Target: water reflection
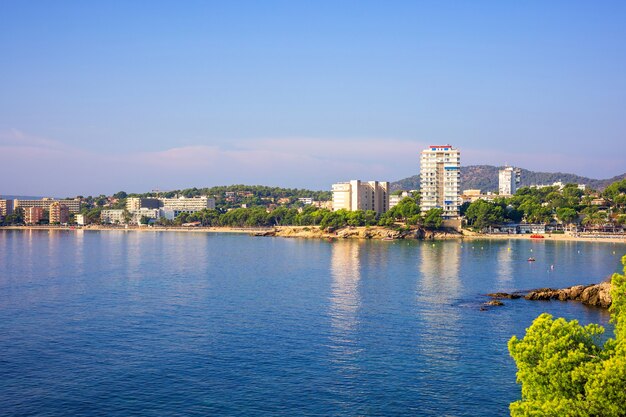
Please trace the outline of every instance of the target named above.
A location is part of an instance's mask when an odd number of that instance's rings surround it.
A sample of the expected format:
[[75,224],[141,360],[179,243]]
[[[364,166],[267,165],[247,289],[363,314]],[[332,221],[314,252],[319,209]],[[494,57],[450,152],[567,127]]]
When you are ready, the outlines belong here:
[[421,332],[422,342],[424,346],[424,360],[429,366],[449,372],[455,372],[455,364],[462,352],[458,329],[461,318],[459,308],[452,305],[462,296],[462,284],[460,275],[461,242],[439,242],[435,244],[426,244],[422,246],[419,268],[420,272],[417,284],[416,296],[419,316],[422,328]]
[[143,232],[141,233],[126,233],[124,236],[125,251],[123,254],[125,261],[125,278],[129,280],[141,280],[143,277],[143,273],[141,265],[144,254],[144,249],[147,247],[151,246],[150,238],[154,236],[146,234],[146,237]]
[[360,242],[338,242],[332,245],[331,266],[332,281],[330,303],[331,301],[330,314],[332,327],[335,332],[342,341],[348,341],[355,329],[357,322],[357,312],[360,303],[358,291],[358,286],[360,278]]
[[73,235],[74,241],[74,258],[75,262],[76,274],[79,277],[83,276],[84,272],[85,263],[84,244],[85,246],[84,235],[84,230],[80,229],[74,231]]
[[47,270],[51,272],[54,276],[60,269],[62,261],[61,257],[60,252],[62,244],[62,236],[60,231],[56,230],[47,230],[48,237],[46,241],[47,247]]
[[460,266],[461,242],[440,242],[427,246],[423,246],[421,250],[421,260],[419,267],[421,274],[421,280],[419,284],[418,295],[425,295],[437,302],[446,302],[459,296],[462,289],[462,285],[459,274]]
[[512,251],[511,247],[507,244],[499,248],[497,254],[497,283],[502,284],[510,283],[513,278],[513,262]]

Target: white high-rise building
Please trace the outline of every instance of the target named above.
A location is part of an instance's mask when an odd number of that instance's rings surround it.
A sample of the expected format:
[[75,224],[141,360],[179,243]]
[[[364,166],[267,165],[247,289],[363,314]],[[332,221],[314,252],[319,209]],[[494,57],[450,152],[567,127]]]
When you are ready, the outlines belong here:
[[513,195],[516,191],[521,179],[521,171],[519,168],[515,168],[507,166],[499,170],[499,194],[505,196]]
[[443,209],[443,218],[455,218],[459,216],[461,203],[460,192],[460,151],[454,148],[450,145],[431,145],[429,148],[422,151],[420,160],[421,210],[423,213],[434,208],[439,208]]
[[363,210],[372,210],[380,214],[389,210],[389,182],[385,182],[373,181],[363,182],[359,180],[352,180],[348,182],[337,183],[332,185],[333,199],[333,210],[340,210],[342,209],[350,211]]

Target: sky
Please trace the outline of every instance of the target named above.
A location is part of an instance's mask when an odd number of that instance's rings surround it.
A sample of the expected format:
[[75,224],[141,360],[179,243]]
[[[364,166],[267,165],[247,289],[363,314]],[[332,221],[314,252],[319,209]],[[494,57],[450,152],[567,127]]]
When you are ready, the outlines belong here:
[[327,190],[335,182],[353,179],[393,181],[419,173],[419,151],[431,144],[451,144],[461,150],[462,164],[513,165],[537,171],[573,173],[603,179],[626,172],[626,2],[622,1],[253,1],[6,1],[0,2],[0,194],[67,196],[109,194],[117,191],[140,192],[244,183]]

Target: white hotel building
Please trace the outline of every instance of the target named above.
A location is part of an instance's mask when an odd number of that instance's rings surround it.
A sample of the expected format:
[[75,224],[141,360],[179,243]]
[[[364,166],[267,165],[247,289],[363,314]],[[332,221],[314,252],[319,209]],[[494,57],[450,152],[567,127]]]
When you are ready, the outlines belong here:
[[460,213],[461,198],[460,197],[460,151],[454,148],[450,145],[431,145],[429,148],[422,151],[420,160],[421,210],[423,213],[434,208],[439,208],[443,209],[443,218],[457,218]]
[[174,212],[174,217],[178,216],[181,213],[192,213],[206,209],[215,209],[215,199],[202,196],[201,197],[187,198],[183,197],[175,198],[164,198],[160,199],[162,203],[162,209],[165,211],[170,211]]
[[343,209],[348,211],[365,210],[372,210],[379,214],[381,214],[389,210],[389,182],[370,181],[364,182],[357,180],[352,180],[348,182],[337,183],[332,185],[333,201],[333,210],[335,211]]

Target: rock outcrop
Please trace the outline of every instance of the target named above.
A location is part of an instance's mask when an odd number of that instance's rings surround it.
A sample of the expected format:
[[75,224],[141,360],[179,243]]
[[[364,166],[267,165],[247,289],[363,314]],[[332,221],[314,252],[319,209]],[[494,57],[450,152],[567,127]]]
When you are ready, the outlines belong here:
[[556,289],[546,288],[529,291],[524,298],[528,300],[548,300],[555,299],[563,301],[568,300],[575,300],[587,305],[608,308],[612,302],[610,293],[611,285],[608,281],[603,283],[584,286],[585,285],[578,285],[562,289]]
[[527,300],[561,300],[559,301],[572,300],[579,301],[586,305],[604,308],[608,308],[612,301],[610,292],[611,288],[610,282],[604,282],[599,284],[585,285],[578,285],[562,289],[543,288],[531,290],[526,292],[504,293],[492,293],[487,295],[495,299],[508,298],[514,299],[522,296]]
[[323,229],[318,226],[277,226],[272,234],[254,234],[261,236],[302,237],[302,238],[349,239],[364,239],[385,240],[408,239],[438,239],[457,238],[461,235],[451,232],[427,232],[421,228],[402,229],[398,230],[380,226],[362,227],[346,227],[335,230],[333,229]]
[[509,299],[518,299],[522,297],[522,294],[518,293],[513,293],[497,292],[495,293],[491,293],[486,295],[495,299],[502,299],[504,298]]

